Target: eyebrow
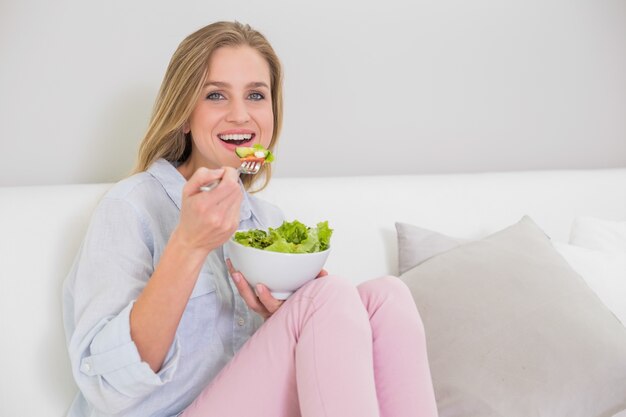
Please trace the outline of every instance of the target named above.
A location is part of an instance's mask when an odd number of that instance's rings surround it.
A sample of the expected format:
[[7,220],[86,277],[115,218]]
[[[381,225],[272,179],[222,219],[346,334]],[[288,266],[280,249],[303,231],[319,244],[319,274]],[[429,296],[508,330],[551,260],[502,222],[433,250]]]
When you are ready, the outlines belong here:
[[[219,81],[208,81],[203,85],[203,89],[209,86],[214,86],[222,88],[229,88],[232,86],[228,83]],[[260,82],[255,82],[247,83],[246,88],[255,88],[264,87],[268,89],[269,89],[269,86],[264,82]]]

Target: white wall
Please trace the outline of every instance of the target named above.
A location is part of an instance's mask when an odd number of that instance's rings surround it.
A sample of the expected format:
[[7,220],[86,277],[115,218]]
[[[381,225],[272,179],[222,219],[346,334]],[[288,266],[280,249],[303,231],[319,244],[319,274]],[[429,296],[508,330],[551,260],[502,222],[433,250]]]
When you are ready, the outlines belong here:
[[390,0],[368,4],[358,0],[320,0],[305,4],[287,0],[245,1],[168,1],[0,0],[0,185],[16,185],[114,181],[124,176],[132,167],[138,143],[144,131],[157,89],[171,55],[183,37],[211,21],[237,19],[262,30],[274,45],[285,66],[286,111],[284,131],[278,151],[277,176],[460,172],[502,170],[615,167],[626,166],[626,3],[622,0]]

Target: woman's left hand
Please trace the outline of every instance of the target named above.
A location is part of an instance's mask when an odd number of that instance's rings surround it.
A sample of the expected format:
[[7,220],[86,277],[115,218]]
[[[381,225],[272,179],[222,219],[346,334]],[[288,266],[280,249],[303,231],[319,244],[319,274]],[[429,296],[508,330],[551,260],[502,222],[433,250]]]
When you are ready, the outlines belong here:
[[[241,272],[235,270],[229,258],[226,261],[229,272],[240,294],[250,309],[254,311],[265,319],[269,318],[284,302],[284,300],[279,300],[273,297],[267,287],[262,284],[257,284],[256,287],[257,296]],[[323,268],[315,279],[320,278],[329,274]]]
[[256,289],[258,296],[255,293],[241,272],[235,270],[229,258],[227,264],[229,272],[241,296],[248,306],[251,309],[265,319],[269,318],[277,309],[283,304],[284,300],[279,300],[273,297],[267,287],[262,284],[257,284]]

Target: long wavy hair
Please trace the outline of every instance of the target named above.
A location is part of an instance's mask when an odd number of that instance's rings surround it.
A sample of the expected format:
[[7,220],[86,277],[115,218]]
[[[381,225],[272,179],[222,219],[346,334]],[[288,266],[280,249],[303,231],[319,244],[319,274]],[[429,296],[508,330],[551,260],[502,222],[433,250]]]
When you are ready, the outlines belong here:
[[[218,48],[227,47],[249,46],[257,51],[269,63],[274,128],[271,140],[268,148],[273,151],[281,131],[283,114],[282,79],[281,63],[271,45],[263,35],[246,24],[222,21],[211,24],[200,29],[185,38],[174,53],[169,64],[155,102],[152,115],[145,135],[141,142],[134,172],[145,171],[156,159],[163,158],[174,163],[183,163],[191,154],[191,133],[183,133],[183,126],[190,116],[206,79],[212,53]],[[271,164],[264,164],[258,175],[247,175],[242,177],[245,188],[252,191],[259,191],[267,186],[271,177]],[[257,181],[264,181],[254,190],[250,190]]]

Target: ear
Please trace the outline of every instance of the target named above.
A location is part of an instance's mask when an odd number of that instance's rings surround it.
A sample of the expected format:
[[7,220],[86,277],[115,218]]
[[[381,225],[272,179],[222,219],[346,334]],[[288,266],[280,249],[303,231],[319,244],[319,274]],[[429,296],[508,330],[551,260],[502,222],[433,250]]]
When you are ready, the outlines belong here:
[[182,129],[184,134],[188,134],[190,131],[190,129],[189,122],[185,122],[183,125]]

